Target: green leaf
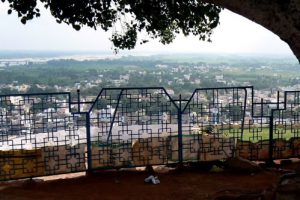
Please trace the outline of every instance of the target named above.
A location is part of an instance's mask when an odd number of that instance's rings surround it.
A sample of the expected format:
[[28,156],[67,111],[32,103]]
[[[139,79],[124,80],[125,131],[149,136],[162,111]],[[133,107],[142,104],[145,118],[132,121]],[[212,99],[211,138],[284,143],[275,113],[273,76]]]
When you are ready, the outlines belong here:
[[21,19],[21,23],[25,25],[27,21],[26,17],[22,17]]
[[72,24],[73,28],[78,31],[81,29],[80,25]]

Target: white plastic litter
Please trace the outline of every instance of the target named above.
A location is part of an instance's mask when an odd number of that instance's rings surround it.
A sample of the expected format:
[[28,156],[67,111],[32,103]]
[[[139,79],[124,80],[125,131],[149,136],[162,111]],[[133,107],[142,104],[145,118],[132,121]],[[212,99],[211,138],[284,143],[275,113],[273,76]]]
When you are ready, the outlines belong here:
[[144,179],[145,184],[146,183],[150,183],[155,184],[155,185],[160,183],[160,181],[157,176],[153,177],[155,176],[151,175],[150,176]]

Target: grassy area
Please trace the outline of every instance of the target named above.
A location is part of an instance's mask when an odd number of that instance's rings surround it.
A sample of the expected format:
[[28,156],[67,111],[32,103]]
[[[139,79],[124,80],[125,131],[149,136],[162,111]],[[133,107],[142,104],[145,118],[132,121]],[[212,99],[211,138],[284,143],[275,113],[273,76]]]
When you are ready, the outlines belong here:
[[[244,129],[242,137],[243,142],[244,141],[249,141],[256,142],[262,140],[268,140],[269,138],[269,128],[267,127],[263,128],[258,128]],[[295,137],[294,131],[296,132],[296,130],[292,130],[291,128],[285,128],[287,129],[282,128],[278,128],[273,130],[273,138],[276,139],[280,138],[281,139],[288,140],[293,137]],[[239,129],[230,129],[223,131],[224,138],[225,137],[231,137],[240,138],[241,136],[241,130]]]

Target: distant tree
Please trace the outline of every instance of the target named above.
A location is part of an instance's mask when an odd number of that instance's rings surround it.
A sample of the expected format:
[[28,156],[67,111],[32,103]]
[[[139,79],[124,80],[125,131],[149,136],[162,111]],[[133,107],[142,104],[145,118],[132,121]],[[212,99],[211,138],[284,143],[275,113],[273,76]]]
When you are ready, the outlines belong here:
[[229,107],[229,111],[228,115],[230,115],[227,117],[232,118],[230,119],[234,122],[239,121],[242,119],[243,115],[243,110],[241,106],[237,105],[233,105]]
[[[39,2],[47,8],[56,19],[58,23],[64,23],[72,25],[74,29],[79,30],[83,26],[88,26],[96,29],[99,27],[106,31],[112,28],[115,30],[111,38],[116,50],[121,49],[133,49],[138,41],[138,32],[145,31],[152,38],[159,38],[163,44],[168,44],[172,42],[177,34],[181,32],[185,35],[193,34],[198,35],[200,40],[209,41],[213,30],[219,23],[219,14],[222,8],[226,8],[247,18],[263,26],[278,35],[283,41],[287,42],[290,47],[298,59],[300,59],[300,0],[195,0],[81,0],[12,0],[0,0],[3,2],[8,2],[10,7],[8,14],[15,10],[24,25],[29,20],[40,16],[40,11],[37,7],[37,2]],[[139,39],[140,43],[146,43],[148,39]]]
[[0,94],[4,95],[7,94],[15,94],[19,93],[17,90],[8,88],[3,88],[0,90]]
[[42,93],[46,91],[40,88],[35,85],[32,85],[27,92],[28,93]]
[[213,125],[209,125],[205,127],[204,132],[209,133],[207,134],[212,134],[214,131],[214,126]]

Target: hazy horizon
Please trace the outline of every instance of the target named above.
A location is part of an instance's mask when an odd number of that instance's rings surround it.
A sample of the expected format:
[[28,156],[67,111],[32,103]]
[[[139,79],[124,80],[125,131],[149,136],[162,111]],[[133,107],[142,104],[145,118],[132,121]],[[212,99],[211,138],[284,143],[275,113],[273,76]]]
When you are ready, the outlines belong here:
[[268,53],[263,54],[261,53],[239,53],[205,52],[175,52],[153,51],[141,51],[137,52],[127,51],[123,51],[117,54],[113,53],[112,51],[78,50],[69,51],[67,50],[56,50],[58,51],[52,50],[6,50],[0,49],[0,59],[11,58],[9,59],[18,58],[49,58],[53,57],[74,56],[99,56],[116,58],[124,56],[177,56],[175,55],[182,56],[194,57],[209,56],[213,56],[234,57],[232,56],[250,58],[252,57],[259,58],[259,57],[274,58],[278,59],[280,57],[286,58],[294,60],[297,60],[294,55],[289,54],[285,53],[280,53],[276,54]]
[[[207,53],[230,54],[249,54],[284,55],[289,55],[294,56],[288,45],[284,42],[276,35],[259,25],[241,16],[227,10],[223,10],[220,15],[220,25],[214,31],[212,38],[212,43],[204,42],[199,41],[196,36],[192,36],[186,37],[181,34],[178,35],[174,42],[168,45],[162,45],[156,40],[150,40],[149,43],[142,45],[137,44],[136,49],[129,51],[120,51],[120,54],[161,53],[167,54],[172,53]],[[7,14],[7,3],[0,7],[0,21],[2,29],[0,40],[0,50],[5,51],[54,51],[99,52],[104,52],[113,55],[112,44],[109,39],[111,32],[106,32],[100,29],[96,31],[90,28],[84,27],[79,31],[75,31],[72,27],[65,24],[58,24],[48,11],[41,7],[41,17],[30,21],[25,25],[21,24],[20,20],[14,12],[11,16]],[[141,38],[145,37],[145,33],[138,36]]]

